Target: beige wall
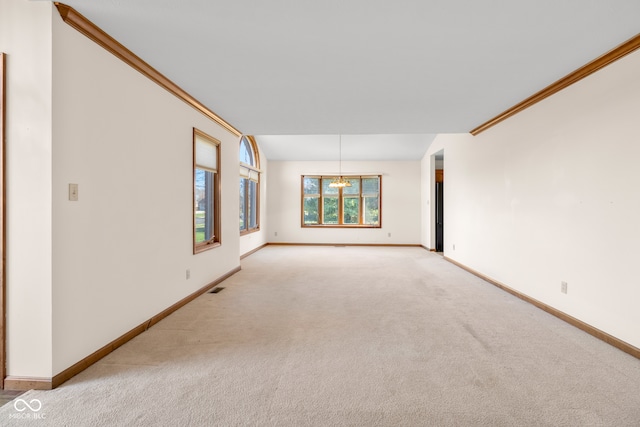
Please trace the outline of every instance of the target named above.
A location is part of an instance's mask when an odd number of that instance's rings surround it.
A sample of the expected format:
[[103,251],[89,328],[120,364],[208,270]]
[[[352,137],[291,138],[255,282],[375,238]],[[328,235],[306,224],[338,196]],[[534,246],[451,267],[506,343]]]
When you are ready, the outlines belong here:
[[[239,266],[238,203],[238,137],[222,128],[62,22],[52,3],[3,0],[0,16],[0,51],[8,53],[7,176],[8,237],[7,284],[7,375],[14,377],[50,378],[195,291]],[[198,254],[192,254],[192,130],[194,126],[221,141],[222,205],[222,247]],[[68,201],[68,184],[79,184],[79,202]]]
[[22,0],[2,0],[0,14],[0,51],[7,53],[6,126],[7,244],[6,252],[7,306],[7,375],[39,377],[50,377],[52,373],[52,217],[51,198],[52,148],[51,137],[52,115],[52,65],[51,28],[52,4],[48,2],[29,2]]
[[[56,13],[53,28],[53,104],[54,108],[53,157],[53,365],[56,374],[179,300],[239,266],[238,199],[238,138],[128,66],[64,23]],[[221,141],[222,225],[222,246],[196,255],[192,254],[192,132],[193,126]],[[79,184],[79,202],[70,202],[67,196],[69,183]],[[186,279],[186,269],[190,269],[190,279]]]
[[[640,52],[636,52],[475,137],[468,135],[440,135],[429,149],[423,161],[440,149],[445,149],[445,255],[515,289],[562,311],[631,344],[640,348],[640,311],[637,306],[640,293],[635,265],[640,257],[640,211],[638,122],[640,107]],[[560,293],[562,280],[568,283],[568,294]],[[427,226],[431,220],[428,212],[422,212]]]

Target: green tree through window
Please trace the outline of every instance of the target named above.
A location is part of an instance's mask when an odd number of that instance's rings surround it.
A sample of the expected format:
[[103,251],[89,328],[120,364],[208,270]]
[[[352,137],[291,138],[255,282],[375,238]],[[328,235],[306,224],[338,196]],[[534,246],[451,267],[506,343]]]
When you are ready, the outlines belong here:
[[344,177],[352,185],[342,188],[330,187],[330,183],[338,177],[332,176],[302,176],[302,227],[320,226],[369,227],[380,227],[380,176],[370,176]]
[[220,227],[220,194],[219,159],[219,141],[194,128],[193,137],[194,169],[193,173],[194,185],[194,198],[193,202],[194,212],[194,228],[193,233],[194,253],[213,248],[221,244]]
[[239,229],[241,234],[244,234],[259,230],[259,188],[260,176],[257,146],[253,137],[247,136],[243,136],[240,140],[239,149],[240,171],[239,216]]

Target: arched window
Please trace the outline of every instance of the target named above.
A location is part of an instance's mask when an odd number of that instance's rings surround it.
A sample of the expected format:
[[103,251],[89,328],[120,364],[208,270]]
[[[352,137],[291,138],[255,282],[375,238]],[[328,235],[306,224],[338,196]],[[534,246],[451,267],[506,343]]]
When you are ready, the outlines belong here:
[[253,152],[254,151],[252,145],[246,136],[241,138],[240,145],[240,149],[239,156],[241,165],[243,163],[246,165],[256,167],[254,160],[255,156]]
[[257,146],[255,140],[252,136],[241,136],[239,147],[240,173],[240,182],[239,205],[240,209],[239,224],[240,233],[243,234],[259,230],[259,187],[260,179],[259,160]]

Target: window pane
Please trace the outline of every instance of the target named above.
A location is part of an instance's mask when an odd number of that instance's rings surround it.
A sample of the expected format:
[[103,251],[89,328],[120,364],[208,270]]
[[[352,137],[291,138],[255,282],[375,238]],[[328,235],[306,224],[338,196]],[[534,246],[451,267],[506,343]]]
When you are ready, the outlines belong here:
[[362,181],[362,193],[365,194],[375,194],[379,193],[379,180],[376,176],[376,178],[363,178]]
[[193,171],[194,175],[192,208],[193,208],[193,254],[219,246],[213,243],[221,243],[219,207],[220,203],[219,191],[219,176],[217,172],[220,150],[219,141],[194,128],[193,151],[195,163]]
[[343,199],[343,224],[359,224],[359,197],[348,197]]
[[304,197],[304,207],[303,218],[304,224],[319,224],[319,197]]
[[347,178],[346,180],[351,183],[351,186],[344,187],[343,192],[343,194],[352,194],[359,195],[360,193],[360,179],[358,178]]
[[323,224],[338,224],[338,197],[324,197],[323,200]]
[[375,225],[379,224],[379,201],[378,197],[364,197],[364,224],[371,224]]
[[302,176],[302,213],[303,225],[319,225],[342,226],[365,225],[371,227],[380,227],[381,222],[380,203],[380,194],[381,176],[355,177],[343,177],[350,183],[350,187],[330,187],[331,183],[340,177],[334,176],[323,176],[319,178],[311,176]]
[[259,171],[252,169],[258,167],[259,161],[257,147],[253,138],[249,136],[241,136],[239,147],[240,175],[241,179],[240,192],[240,230],[245,232],[259,228],[258,202],[259,196]]
[[331,182],[335,179],[337,179],[337,177],[327,177],[322,179],[323,194],[328,195],[336,195],[340,192],[338,188],[334,188],[329,186]]
[[319,178],[309,178],[305,177],[303,181],[304,194],[319,194]]
[[241,139],[239,157],[240,161],[249,165],[254,166],[253,160],[252,149],[250,144],[244,137]]
[[246,197],[245,199],[246,184],[247,180],[243,178],[240,178],[239,206],[240,210],[239,223],[239,229],[244,230],[247,224],[246,217]]
[[211,240],[214,236],[214,212],[213,208],[214,204],[214,173],[196,168],[195,173],[195,216],[194,220],[195,226],[195,243],[201,243]]
[[248,198],[249,204],[248,209],[249,213],[248,218],[249,216],[249,228],[253,229],[257,227],[257,183],[254,181],[249,181],[248,184],[249,194]]

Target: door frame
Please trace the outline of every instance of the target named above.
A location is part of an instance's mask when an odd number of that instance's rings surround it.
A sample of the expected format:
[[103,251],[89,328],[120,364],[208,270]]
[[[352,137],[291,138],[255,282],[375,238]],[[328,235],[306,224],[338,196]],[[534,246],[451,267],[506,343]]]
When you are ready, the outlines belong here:
[[6,376],[6,268],[6,243],[5,239],[6,233],[6,220],[5,177],[6,162],[5,159],[5,146],[6,90],[6,54],[0,51],[0,260],[0,361],[0,389],[4,389],[4,380]]

